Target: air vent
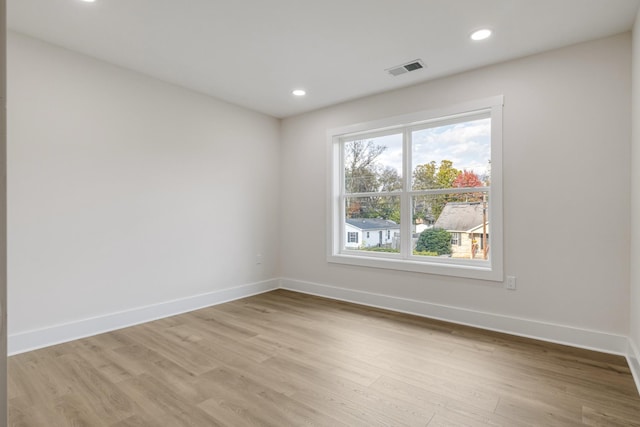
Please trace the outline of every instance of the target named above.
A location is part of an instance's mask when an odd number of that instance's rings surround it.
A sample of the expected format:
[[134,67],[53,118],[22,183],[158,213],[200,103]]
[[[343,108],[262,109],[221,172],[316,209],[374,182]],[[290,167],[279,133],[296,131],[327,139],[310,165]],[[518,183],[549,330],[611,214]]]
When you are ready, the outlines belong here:
[[424,63],[419,59],[385,70],[391,75],[396,76],[424,68]]

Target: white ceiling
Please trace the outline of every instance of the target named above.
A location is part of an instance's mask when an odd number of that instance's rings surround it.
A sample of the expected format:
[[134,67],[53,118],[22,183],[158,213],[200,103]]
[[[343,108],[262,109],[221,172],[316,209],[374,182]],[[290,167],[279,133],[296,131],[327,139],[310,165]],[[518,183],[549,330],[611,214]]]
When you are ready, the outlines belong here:
[[[10,29],[252,109],[278,117],[285,117],[352,99],[538,52],[631,30],[640,0],[242,0],[96,0],[93,4],[75,0],[8,0],[8,25]],[[428,68],[396,77],[389,76],[384,70],[421,57]],[[471,30],[486,26],[494,29],[494,36],[485,42],[472,42],[468,37]],[[294,99],[290,91],[299,87],[306,88],[308,96]]]

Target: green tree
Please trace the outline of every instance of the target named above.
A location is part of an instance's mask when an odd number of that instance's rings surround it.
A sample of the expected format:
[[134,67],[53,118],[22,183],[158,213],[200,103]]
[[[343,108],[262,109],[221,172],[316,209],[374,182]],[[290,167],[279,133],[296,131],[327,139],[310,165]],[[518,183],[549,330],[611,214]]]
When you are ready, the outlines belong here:
[[423,231],[419,237],[416,246],[416,251],[421,252],[434,252],[439,255],[450,254],[452,253],[451,242],[451,234],[447,231],[440,228],[431,228]]
[[[453,167],[453,162],[446,160],[442,160],[436,175],[436,180],[439,188],[453,188],[455,180],[461,172],[457,169]],[[432,209],[432,214],[436,220],[440,215],[446,204],[450,202],[463,201],[458,194],[447,194],[435,196]]]
[[[400,201],[399,197],[381,197],[374,201],[377,208],[378,217],[391,220],[397,223],[400,223]],[[387,167],[378,173],[378,180],[380,191],[391,192],[402,189],[402,179],[396,170],[390,167]]]
[[421,190],[437,188],[436,181],[436,175],[437,167],[435,161],[431,161],[431,162],[424,164],[416,166],[416,167],[413,173],[413,190]]
[[372,218],[380,218],[393,221],[399,224],[400,220],[400,202],[399,197],[394,197],[383,196],[379,197],[372,197],[373,201],[372,209],[370,211],[367,217]]
[[399,202],[395,204],[394,209],[392,209],[389,213],[387,218],[384,218],[390,220],[398,224],[400,224],[401,220],[400,209]]
[[442,160],[437,172],[436,176],[437,188],[452,188],[455,180],[460,173],[460,171],[453,167],[453,163],[449,160]]
[[[442,160],[438,167],[435,161],[416,166],[413,173],[413,190],[437,189],[452,188],[456,179],[461,172],[457,169],[453,167],[453,162],[449,160]],[[453,201],[461,201],[460,196],[452,194],[430,196],[428,203],[421,202],[416,204],[421,210],[414,212],[415,219],[419,218],[423,219],[427,218],[431,218],[435,221],[440,215],[446,204]]]

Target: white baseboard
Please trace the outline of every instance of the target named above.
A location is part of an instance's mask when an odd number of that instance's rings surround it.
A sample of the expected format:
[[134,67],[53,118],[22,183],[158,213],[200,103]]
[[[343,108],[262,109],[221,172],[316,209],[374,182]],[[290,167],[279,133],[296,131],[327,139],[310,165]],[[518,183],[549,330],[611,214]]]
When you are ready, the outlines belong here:
[[8,336],[8,354],[13,355],[114,330],[214,305],[274,290],[279,287],[279,280],[273,279],[239,286],[161,303],[77,321],[19,333]]
[[504,333],[613,354],[622,355],[628,355],[629,339],[625,336],[520,318],[436,304],[415,300],[336,287],[328,285],[283,278],[280,281],[280,287],[284,289],[385,309],[461,324]]
[[629,338],[629,343],[627,356],[627,360],[631,370],[638,392],[640,393],[640,351],[638,351],[638,346],[634,344],[633,340]]
[[348,289],[327,285],[285,278],[281,278],[239,286],[194,296],[82,320],[14,334],[8,336],[8,354],[13,355],[138,324],[274,290],[279,288],[385,309],[531,338],[582,348],[626,356],[634,376],[637,386],[640,391],[640,354],[628,337],[573,327],[437,304],[422,301]]

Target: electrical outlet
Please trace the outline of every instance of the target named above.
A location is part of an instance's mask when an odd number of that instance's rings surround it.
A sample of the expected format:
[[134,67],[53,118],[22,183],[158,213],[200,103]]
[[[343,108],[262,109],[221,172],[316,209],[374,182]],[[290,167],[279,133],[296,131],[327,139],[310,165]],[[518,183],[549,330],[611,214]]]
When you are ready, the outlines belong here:
[[505,288],[509,290],[516,290],[516,277],[514,276],[507,276],[507,279],[505,284]]

